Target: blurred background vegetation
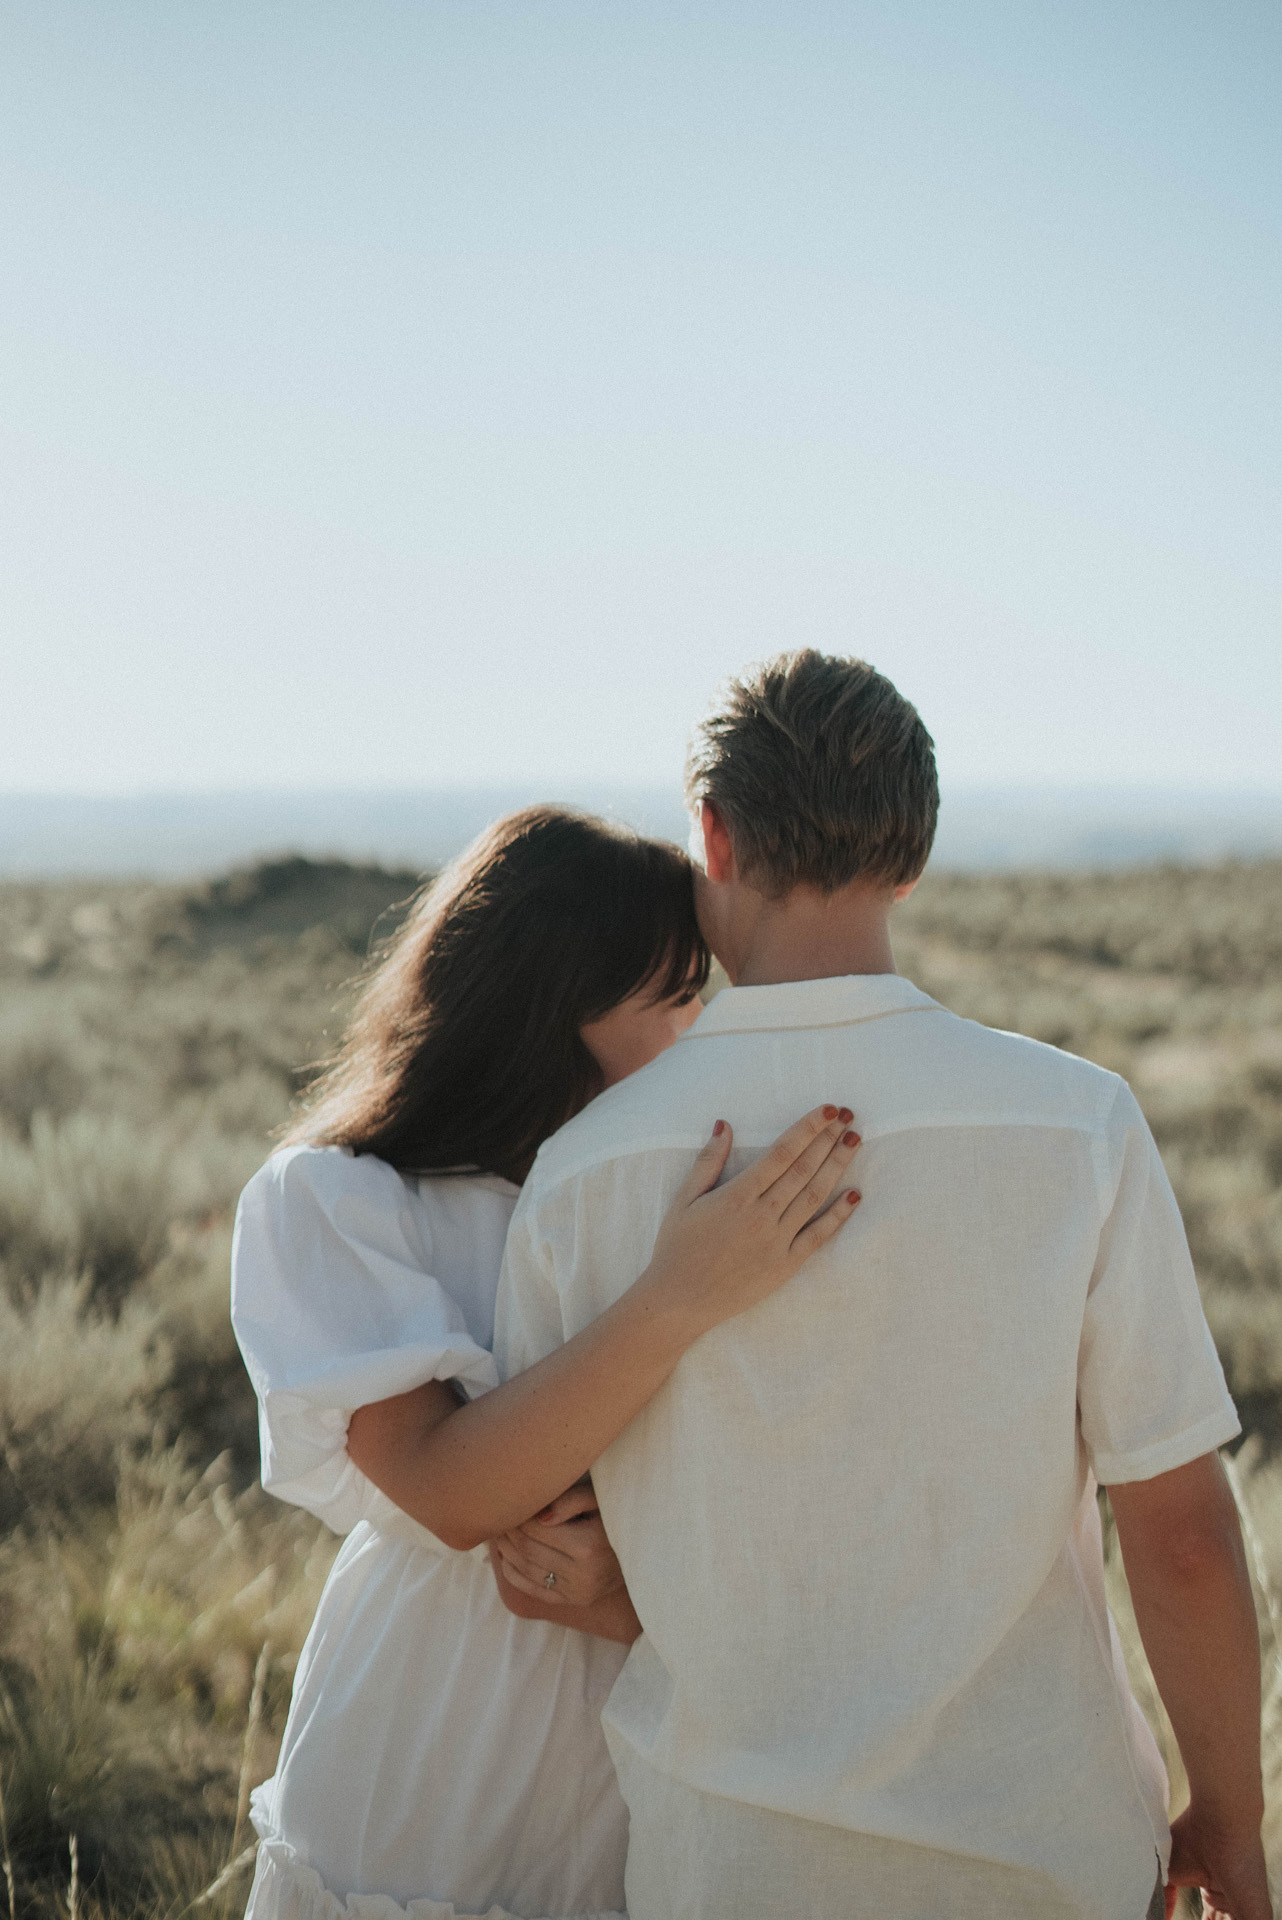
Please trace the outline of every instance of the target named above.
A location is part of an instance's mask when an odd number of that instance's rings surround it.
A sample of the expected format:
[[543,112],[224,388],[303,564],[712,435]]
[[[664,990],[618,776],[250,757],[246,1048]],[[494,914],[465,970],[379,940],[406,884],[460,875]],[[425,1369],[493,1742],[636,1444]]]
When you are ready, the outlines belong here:
[[[256,1409],[227,1324],[227,1266],[233,1203],[313,1064],[338,1039],[353,976],[416,888],[414,873],[296,859],[261,864],[191,889],[129,883],[0,885],[0,1776],[6,1899],[13,1915],[224,1916],[243,1909],[252,1850],[244,1813],[248,1787],[271,1771],[297,1655],[336,1543],[309,1517],[268,1500],[257,1487]],[[1184,1212],[1207,1308],[1248,1435],[1232,1467],[1251,1532],[1265,1655],[1270,1850],[1282,1868],[1282,1693],[1278,1665],[1282,1571],[1282,862],[1100,875],[930,875],[902,912],[897,948],[902,969],[957,1012],[1079,1052],[1126,1075],[1151,1120]],[[1110,1544],[1110,1584],[1123,1642],[1180,1793],[1183,1774],[1138,1647],[1121,1570]]]

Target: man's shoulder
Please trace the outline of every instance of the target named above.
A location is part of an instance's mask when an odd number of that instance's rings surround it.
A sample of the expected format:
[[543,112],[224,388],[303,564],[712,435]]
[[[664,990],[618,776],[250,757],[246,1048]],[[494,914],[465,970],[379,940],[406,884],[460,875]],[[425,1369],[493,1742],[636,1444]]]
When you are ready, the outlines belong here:
[[606,1090],[541,1145],[527,1183],[532,1199],[545,1198],[569,1181],[637,1157],[669,1150],[686,1153],[703,1145],[718,1114],[711,1112],[716,1096],[690,1047],[679,1043],[624,1080]]
[[1095,1093],[1119,1085],[1118,1074],[1055,1044],[1015,1031],[991,1027],[974,1019],[951,1015],[939,1029],[954,1045],[972,1051],[996,1069],[1042,1082],[1049,1088],[1071,1092]]
[[1102,1124],[1125,1084],[1115,1072],[1053,1044],[1017,1032],[989,1027],[979,1022],[953,1015],[937,1027],[940,1067],[973,1084],[976,1092],[1009,1099],[1050,1121],[1061,1118],[1067,1123],[1096,1127]]

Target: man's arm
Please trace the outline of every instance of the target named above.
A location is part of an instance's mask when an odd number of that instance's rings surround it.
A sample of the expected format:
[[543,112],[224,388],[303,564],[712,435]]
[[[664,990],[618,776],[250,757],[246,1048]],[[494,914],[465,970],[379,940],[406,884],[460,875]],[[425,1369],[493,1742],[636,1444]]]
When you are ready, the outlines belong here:
[[1111,1485],[1109,1491],[1137,1621],[1157,1687],[1174,1729],[1190,1783],[1191,1805],[1173,1825],[1170,1886],[1199,1886],[1209,1898],[1211,1910],[1239,1920],[1273,1920],[1260,1829],[1263,1809],[1260,1751],[1260,1665],[1257,1621],[1236,1506],[1218,1454],[1210,1453],[1154,1478]]

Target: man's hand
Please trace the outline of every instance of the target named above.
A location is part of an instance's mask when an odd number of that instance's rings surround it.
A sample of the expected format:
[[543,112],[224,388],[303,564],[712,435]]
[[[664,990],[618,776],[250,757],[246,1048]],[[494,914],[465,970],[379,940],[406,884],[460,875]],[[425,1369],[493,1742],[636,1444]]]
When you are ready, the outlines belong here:
[[1172,1851],[1167,1887],[1167,1920],[1174,1914],[1178,1887],[1197,1887],[1202,1893],[1204,1920],[1274,1920],[1258,1823],[1249,1820],[1236,1830],[1201,1814],[1194,1804],[1172,1823]]
[[623,1576],[600,1519],[590,1481],[583,1481],[567,1491],[531,1521],[493,1541],[491,1551],[508,1585],[551,1606],[590,1607],[623,1588]]

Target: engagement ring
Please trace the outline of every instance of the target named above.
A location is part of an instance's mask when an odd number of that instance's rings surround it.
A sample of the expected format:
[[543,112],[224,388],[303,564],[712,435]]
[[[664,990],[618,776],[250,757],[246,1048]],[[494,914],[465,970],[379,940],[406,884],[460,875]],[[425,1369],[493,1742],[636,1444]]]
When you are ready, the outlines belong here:
[[544,1587],[549,1590],[555,1587],[557,1575],[551,1571],[546,1574],[544,1582]]

